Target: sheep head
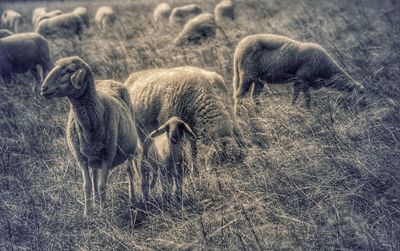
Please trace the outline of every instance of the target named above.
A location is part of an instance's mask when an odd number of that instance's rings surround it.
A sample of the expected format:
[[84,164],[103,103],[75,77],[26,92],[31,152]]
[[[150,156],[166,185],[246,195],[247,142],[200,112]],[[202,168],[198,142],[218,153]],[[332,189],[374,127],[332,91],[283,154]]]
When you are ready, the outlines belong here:
[[156,130],[151,133],[149,137],[154,138],[166,133],[169,140],[172,144],[178,144],[185,134],[186,133],[188,134],[190,138],[195,139],[196,139],[196,136],[188,125],[179,118],[180,117],[173,117],[169,119],[169,120]]
[[78,57],[68,57],[60,59],[56,62],[54,68],[49,72],[44,81],[42,85],[41,92],[42,96],[48,99],[55,97],[60,97],[71,96],[78,92],[81,93],[85,89],[87,84],[84,80],[87,75],[91,73],[91,70],[88,64]]

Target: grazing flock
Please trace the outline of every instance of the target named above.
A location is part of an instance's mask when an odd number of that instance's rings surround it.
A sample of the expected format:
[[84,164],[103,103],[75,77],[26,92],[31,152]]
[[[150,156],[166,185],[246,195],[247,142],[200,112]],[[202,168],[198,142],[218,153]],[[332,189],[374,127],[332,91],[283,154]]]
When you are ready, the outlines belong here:
[[[132,205],[136,207],[147,207],[150,192],[159,178],[162,188],[162,201],[168,203],[182,201],[182,190],[185,173],[199,169],[200,163],[198,152],[201,146],[209,152],[215,151],[210,160],[219,163],[236,163],[244,158],[248,146],[238,122],[239,116],[237,109],[245,98],[254,99],[256,106],[264,85],[276,83],[293,83],[293,104],[297,101],[300,92],[304,93],[306,108],[311,106],[310,90],[326,87],[355,94],[363,94],[364,87],[343,70],[323,48],[316,44],[299,42],[286,37],[269,34],[248,35],[239,42],[234,53],[233,66],[233,95],[229,90],[222,76],[214,72],[188,66],[152,69],[132,73],[124,83],[108,80],[95,81],[91,67],[78,56],[62,58],[53,63],[47,40],[53,36],[77,35],[79,38],[91,22],[87,7],[79,7],[67,13],[42,7],[32,10],[33,33],[17,33],[25,18],[14,10],[7,10],[2,14],[0,36],[0,76],[5,84],[11,83],[13,74],[31,72],[37,83],[42,83],[41,95],[47,99],[65,97],[70,104],[66,133],[67,144],[82,171],[85,200],[84,215],[90,214],[95,204],[99,203],[100,208],[104,207],[108,174],[111,169],[127,162],[127,171],[129,182],[129,193]],[[230,0],[224,0],[216,6],[213,14],[204,12],[201,7],[195,4],[173,7],[167,3],[161,3],[153,11],[154,22],[180,27],[181,31],[172,43],[179,45],[189,42],[200,43],[204,37],[214,37],[223,22],[235,22],[235,4]],[[96,12],[94,22],[100,31],[106,32],[116,23],[118,16],[111,6],[101,6]],[[140,170],[142,199],[137,205],[134,188],[134,168]]]

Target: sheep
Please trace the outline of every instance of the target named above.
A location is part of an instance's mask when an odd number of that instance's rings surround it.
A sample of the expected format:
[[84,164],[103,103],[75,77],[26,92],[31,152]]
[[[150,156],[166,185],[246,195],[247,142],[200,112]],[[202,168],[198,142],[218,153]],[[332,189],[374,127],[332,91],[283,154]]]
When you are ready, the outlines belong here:
[[53,17],[58,16],[64,13],[61,12],[63,11],[58,10],[54,10],[46,13],[38,14],[37,14],[35,19],[34,20],[33,25],[34,29],[36,29],[38,25],[42,20],[49,19]]
[[[23,73],[31,71],[37,83],[41,83],[41,82],[50,69],[52,64],[51,60],[49,47],[46,39],[36,33],[21,33],[19,34],[11,35],[7,37],[0,39],[0,75],[7,84],[11,81],[11,73]],[[36,87],[34,84],[34,91]]]
[[[189,150],[192,163],[196,158],[197,151],[196,140],[196,136],[188,125],[178,117],[174,116],[157,129],[150,133],[144,142],[143,147],[143,156],[149,166],[145,168],[154,170],[152,186],[154,186],[158,176],[158,172],[161,171],[162,181],[161,179],[163,201],[169,202],[171,198],[173,184],[174,182],[176,187],[175,196],[177,201],[180,202],[182,198],[182,193],[184,174],[187,170],[190,164],[189,156],[185,156],[185,150]],[[148,188],[149,180],[147,175],[143,190],[145,201],[148,201],[149,186]]]
[[283,36],[268,34],[259,34],[246,37],[239,42],[235,50],[233,64],[233,70],[234,74],[233,79],[234,101],[235,111],[237,108],[238,100],[247,94],[251,97],[255,97],[259,96],[265,83],[285,83],[294,82],[293,88],[294,92],[292,100],[293,105],[297,101],[300,91],[304,92],[306,108],[310,108],[311,100],[309,90],[310,88],[317,89],[324,87],[334,88],[340,91],[363,93],[364,87],[343,70],[321,46],[313,43],[302,43]]
[[116,14],[110,6],[103,6],[98,8],[95,17],[95,22],[97,26],[98,26],[100,30],[105,31],[114,25],[114,24],[116,20]]
[[214,18],[212,14],[208,13],[203,13],[191,19],[184,25],[183,29],[174,41],[174,44],[181,45],[186,42],[192,42],[196,43],[203,39],[210,37],[215,37],[216,33],[216,26]]
[[167,3],[160,3],[154,10],[153,14],[153,18],[155,22],[160,22],[164,21],[168,19],[172,9],[170,5]]
[[89,29],[89,20],[88,9],[85,7],[81,6],[76,8],[73,10],[73,13],[78,14],[76,15],[80,16],[84,23],[87,29],[88,27]]
[[14,34],[14,33],[6,29],[0,29],[0,39]]
[[[47,99],[58,97],[66,97],[71,105],[66,131],[66,140],[68,147],[82,170],[85,201],[84,216],[90,215],[93,206],[99,198],[100,206],[103,209],[105,202],[107,177],[109,170],[128,160],[129,192],[131,202],[134,203],[133,170],[132,161],[137,154],[141,153],[141,144],[138,138],[134,115],[128,92],[122,84],[112,80],[103,80],[95,84],[90,66],[79,57],[75,56],[59,59],[44,81],[41,90],[41,95]],[[94,200],[91,199],[92,181],[94,190]],[[93,173],[91,178],[89,172]]]
[[217,24],[220,25],[222,24],[224,19],[229,19],[234,20],[235,18],[234,6],[231,0],[224,0],[217,4],[214,11],[214,13],[215,19]]
[[82,19],[77,14],[73,13],[67,13],[59,15],[54,17],[40,21],[36,27],[35,31],[43,35],[53,35],[57,34],[66,35],[77,35],[80,37],[83,31],[83,27],[84,23]]
[[190,5],[179,6],[181,7],[176,7],[172,10],[170,15],[169,18],[169,23],[171,26],[179,24],[180,26],[184,23],[190,18],[202,13],[202,11],[201,7],[195,4],[188,4]]
[[241,130],[235,117],[232,110],[232,103],[226,104],[224,102],[229,96],[226,85],[222,77],[216,73],[193,67],[186,66],[168,69],[155,69],[137,72],[130,75],[125,84],[129,90],[137,119],[139,135],[143,141],[146,135],[160,127],[164,121],[173,116],[178,116],[189,125],[196,135],[199,142],[204,146],[215,146],[218,154],[210,156],[212,161],[219,161],[226,162],[230,160],[236,161],[242,159],[246,143],[243,138]]
[[21,14],[13,10],[9,9],[4,11],[1,19],[3,27],[12,31],[15,33],[17,33],[19,28],[23,23],[23,18]]
[[37,7],[39,8],[35,8],[32,13],[32,25],[35,25],[36,21],[36,20],[38,17],[43,15],[46,14],[47,10],[47,8],[45,7]]

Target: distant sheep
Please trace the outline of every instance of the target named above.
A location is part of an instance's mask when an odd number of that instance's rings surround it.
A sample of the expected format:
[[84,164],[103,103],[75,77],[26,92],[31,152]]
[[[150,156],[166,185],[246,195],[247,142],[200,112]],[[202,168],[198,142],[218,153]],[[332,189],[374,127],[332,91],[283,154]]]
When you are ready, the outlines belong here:
[[180,25],[184,24],[187,20],[201,13],[202,13],[202,11],[201,7],[195,4],[188,4],[190,5],[179,6],[181,7],[176,7],[172,10],[170,15],[169,18],[169,24],[171,25],[175,25],[179,24]]
[[112,7],[108,6],[103,6],[98,8],[95,17],[95,22],[99,29],[103,31],[107,31],[109,29],[113,26],[115,22],[117,17],[115,12],[113,11]]
[[37,7],[39,8],[35,8],[32,13],[32,25],[35,25],[36,21],[37,18],[42,15],[46,14],[47,10],[47,8],[45,7]]
[[154,10],[153,14],[153,18],[155,22],[159,22],[163,21],[168,20],[169,17],[172,10],[171,6],[167,3],[160,3]]
[[203,13],[191,19],[184,25],[183,29],[174,41],[174,44],[178,45],[182,45],[186,42],[192,42],[196,43],[209,37],[215,37],[216,33],[216,26],[214,18],[212,14],[208,13]]
[[45,38],[36,33],[20,33],[0,39],[0,75],[7,84],[11,81],[11,73],[24,73],[30,71],[33,75],[37,84],[40,84],[44,77],[50,69],[52,65],[48,43]]
[[217,24],[220,25],[223,23],[224,19],[228,19],[233,20],[235,19],[234,5],[231,0],[222,0],[215,8],[214,13],[215,19]]
[[14,33],[6,29],[0,29],[0,39],[14,34]]
[[2,15],[2,17],[1,19],[3,28],[13,31],[14,33],[18,33],[18,31],[20,27],[23,23],[23,18],[21,14],[13,10],[5,10]]
[[286,37],[268,34],[258,34],[249,36],[241,40],[237,46],[234,54],[233,67],[234,74],[233,81],[234,99],[236,108],[239,100],[248,93],[251,96],[257,97],[262,91],[264,84],[283,83],[294,82],[292,103],[295,104],[298,98],[300,91],[304,92],[306,107],[310,108],[311,99],[309,90],[310,88],[317,89],[324,87],[334,88],[341,91],[363,93],[364,87],[343,70],[321,46],[311,43],[304,43],[293,40]]
[[80,16],[84,23],[87,29],[89,26],[89,20],[88,9],[85,7],[81,6],[76,8],[73,10],[73,13],[78,14],[76,15]]
[[53,17],[58,16],[62,14],[63,14],[63,12],[59,10],[54,10],[46,13],[38,14],[37,14],[33,24],[34,29],[36,29],[39,23],[43,20],[49,19]]
[[83,32],[83,28],[84,24],[82,19],[77,14],[73,13],[66,13],[64,14],[58,15],[54,17],[40,21],[35,30],[37,32],[43,35],[77,35],[80,37]]
[[225,103],[229,98],[228,90],[222,77],[216,73],[193,67],[186,66],[168,69],[155,69],[133,73],[125,82],[125,84],[129,90],[133,106],[136,111],[136,117],[138,122],[139,134],[142,140],[151,132],[157,129],[169,118],[173,116],[178,116],[189,125],[196,135],[199,142],[206,146],[215,146],[217,155],[222,161],[233,160],[238,160],[243,157],[245,142],[240,128],[233,113],[233,108],[231,102]]
[[[169,202],[171,198],[173,185],[175,183],[176,189],[175,194],[177,202],[180,202],[182,198],[182,193],[184,174],[189,171],[190,162],[195,162],[197,150],[196,141],[196,136],[188,125],[178,117],[174,116],[157,129],[151,133],[144,142],[143,151],[145,161],[148,166],[147,170],[152,169],[154,172],[152,186],[154,186],[159,172],[161,172],[161,182],[163,194],[162,196],[164,201]],[[147,175],[146,182],[142,188],[145,199],[145,201],[148,201],[148,188],[149,180]],[[189,157],[184,155],[188,153],[193,156]]]
[[[67,57],[57,61],[43,83],[41,92],[44,97],[48,99],[55,97],[66,97],[71,105],[66,132],[67,144],[82,170],[84,182],[85,200],[85,215],[90,214],[92,204],[99,198],[101,208],[105,202],[107,177],[110,170],[128,160],[129,192],[132,204],[134,201],[133,172],[133,159],[139,152],[141,145],[138,139],[134,115],[128,92],[122,84],[111,80],[103,80],[95,84],[90,66],[78,57]],[[92,181],[94,189],[94,201],[91,199]],[[89,172],[93,173],[91,180]]]

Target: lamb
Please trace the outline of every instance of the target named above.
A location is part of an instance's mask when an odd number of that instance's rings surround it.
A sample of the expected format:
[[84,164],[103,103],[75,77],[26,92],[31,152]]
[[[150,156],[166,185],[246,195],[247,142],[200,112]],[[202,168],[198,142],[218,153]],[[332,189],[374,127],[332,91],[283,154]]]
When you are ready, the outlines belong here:
[[35,29],[36,29],[38,25],[42,20],[49,19],[53,17],[58,16],[64,13],[61,12],[63,11],[58,10],[54,10],[47,13],[37,14],[37,15],[33,23],[34,30]]
[[21,14],[13,10],[9,9],[4,11],[1,19],[3,27],[12,31],[15,33],[17,33],[19,29],[19,28],[23,23],[23,18]]
[[214,146],[216,149],[215,155],[210,156],[212,161],[220,161],[227,162],[231,160],[235,161],[239,160],[243,157],[245,142],[243,138],[241,130],[233,113],[231,103],[227,104],[223,103],[229,98],[228,90],[222,77],[216,73],[193,67],[186,66],[168,69],[155,69],[132,73],[125,83],[131,95],[131,99],[132,103],[135,108],[135,112],[138,123],[139,135],[143,141],[149,133],[157,129],[169,118],[173,116],[177,116],[187,123],[194,132],[202,146]]
[[[87,216],[92,210],[92,206],[99,198],[101,209],[105,204],[107,178],[109,170],[128,160],[129,190],[130,199],[134,204],[133,171],[132,161],[139,152],[141,148],[135,124],[135,116],[131,105],[128,91],[119,83],[112,80],[103,80],[95,84],[90,66],[79,57],[68,57],[59,59],[43,83],[41,93],[47,100],[56,97],[66,97],[71,105],[66,131],[67,144],[82,170],[84,180],[83,185],[85,197],[85,208],[83,213]],[[92,181],[94,190],[94,201],[91,198]],[[93,173],[91,178],[89,172]]]
[[55,16],[51,18],[42,20],[40,21],[35,29],[35,31],[43,35],[53,35],[57,34],[64,35],[77,35],[80,37],[83,32],[83,26],[84,24],[82,19],[77,14],[70,12],[72,13],[67,13]]
[[47,10],[47,8],[45,7],[37,7],[39,8],[35,8],[32,13],[32,24],[35,25],[36,21],[36,20],[38,17],[43,15],[46,14]]
[[221,25],[225,19],[227,19],[234,20],[235,18],[234,6],[231,0],[224,0],[217,4],[214,11],[214,14],[217,25]]
[[171,26],[176,25],[181,25],[185,23],[189,18],[196,16],[201,13],[202,13],[202,11],[201,7],[195,4],[188,4],[190,5],[179,6],[181,7],[176,7],[172,10],[170,15],[169,18],[169,23]]
[[309,90],[310,88],[317,89],[324,87],[334,88],[336,90],[359,94],[364,92],[364,87],[341,68],[329,54],[319,45],[312,43],[304,43],[293,40],[283,36],[268,34],[258,34],[249,36],[241,40],[237,46],[234,54],[233,67],[234,74],[233,83],[235,110],[238,104],[238,100],[247,94],[253,97],[259,96],[265,83],[285,83],[294,82],[292,103],[295,104],[298,98],[300,91],[304,92],[306,108],[310,108],[311,100]]
[[[183,183],[184,175],[190,164],[190,159],[185,154],[185,150],[188,150],[191,155],[191,161],[193,162],[196,158],[197,151],[196,140],[196,136],[188,125],[178,117],[172,117],[160,127],[151,133],[146,139],[144,143],[143,150],[144,158],[148,167],[145,168],[148,170],[153,169],[154,171],[152,186],[154,186],[158,175],[158,172],[161,171],[162,180],[161,180],[163,195],[163,201],[169,202],[171,199],[173,184],[174,182],[176,187],[175,196],[177,201],[180,202],[182,198]],[[143,179],[147,181],[142,186],[145,201],[148,201],[149,182],[148,175]]]
[[116,20],[116,14],[110,6],[103,6],[98,8],[95,17],[95,22],[99,29],[103,31],[107,31],[109,28],[113,26]]
[[170,5],[167,3],[160,3],[154,10],[153,14],[153,18],[155,22],[161,22],[167,20],[170,15],[172,9]]
[[84,23],[87,29],[88,27],[89,29],[89,20],[88,9],[85,7],[81,6],[76,8],[73,10],[73,13],[78,14],[76,15],[80,16]]
[[184,25],[183,29],[174,41],[174,44],[178,45],[182,45],[186,42],[197,43],[206,38],[211,37],[215,37],[216,33],[216,26],[214,18],[212,14],[208,13],[203,13],[191,19]]
[[0,75],[6,83],[10,83],[11,79],[11,73],[23,73],[31,71],[37,83],[41,83],[44,77],[50,69],[52,64],[51,60],[49,47],[46,39],[36,33],[21,33],[19,34],[11,35],[7,37],[0,39]]
[[0,29],[0,39],[14,34],[14,33],[6,29]]

